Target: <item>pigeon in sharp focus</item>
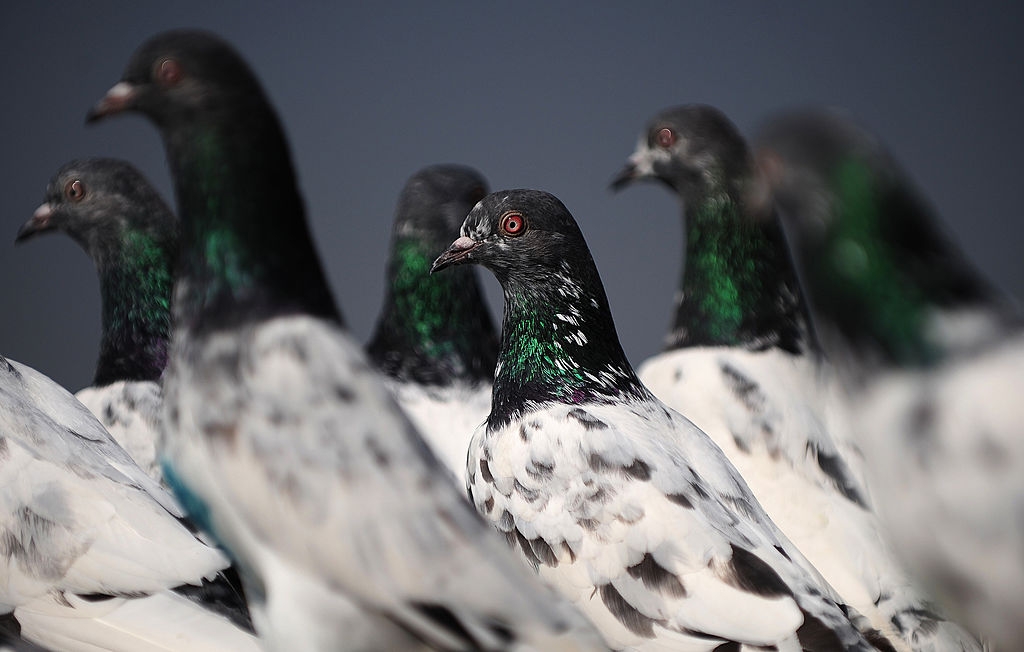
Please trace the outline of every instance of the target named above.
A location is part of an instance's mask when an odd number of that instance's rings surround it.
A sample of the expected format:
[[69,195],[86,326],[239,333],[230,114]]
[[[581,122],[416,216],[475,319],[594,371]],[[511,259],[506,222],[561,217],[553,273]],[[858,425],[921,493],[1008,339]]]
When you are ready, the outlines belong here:
[[223,554],[196,539],[178,519],[181,515],[173,498],[143,472],[83,405],[49,378],[26,366],[0,357],[0,547],[4,581],[0,593],[0,611],[13,612],[24,638],[45,647],[71,652],[120,651],[128,652],[186,650],[257,652],[256,637],[177,591],[183,584],[194,585],[192,593],[229,564]]
[[141,468],[158,481],[162,480],[156,453],[161,405],[160,377],[167,362],[174,260],[177,254],[177,219],[145,178],[130,163],[112,159],[93,158],[72,161],[62,166],[48,183],[45,201],[17,233],[18,243],[44,232],[63,231],[82,247],[94,262],[99,276],[102,307],[102,334],[98,364],[92,385],[79,391],[75,396],[88,407]]
[[[549,193],[513,189],[488,195],[467,217],[459,238],[434,262],[433,271],[469,261],[490,268],[504,288],[505,301],[501,348],[488,421],[473,435],[468,464],[470,493],[477,509],[497,526],[538,574],[591,618],[615,649],[656,650],[768,649],[791,650],[871,650],[828,585],[775,527],[723,453],[693,424],[661,403],[638,381],[620,346],[598,272],[578,226],[563,204]],[[873,631],[880,649],[893,649]]]
[[795,246],[824,345],[847,380],[849,416],[865,454],[876,502],[905,561],[954,614],[1001,649],[1016,649],[1024,638],[1024,405],[1019,398],[1024,385],[1024,336],[1018,309],[984,280],[944,232],[936,217],[877,139],[836,111],[804,110],[783,115],[766,125],[758,141],[758,156]]
[[473,432],[487,417],[499,342],[474,269],[462,268],[442,276],[427,273],[437,252],[442,250],[457,236],[468,211],[486,195],[487,181],[473,169],[458,165],[435,165],[422,169],[409,179],[399,198],[391,242],[387,292],[382,313],[366,350],[372,362],[385,374],[387,386],[442,462],[454,473],[460,487],[465,487],[466,454]]
[[174,299],[171,355],[164,383],[165,475],[198,521],[230,551],[242,570],[258,630],[269,648],[283,650],[603,650],[600,636],[569,606],[544,589],[511,555],[500,539],[464,499],[392,398],[360,349],[342,327],[308,229],[283,130],[256,77],[234,49],[212,33],[173,30],[150,38],[134,53],[120,82],[89,112],[92,119],[131,110],[141,112],[158,126],[167,150],[181,218],[182,246]]
[[869,499],[861,455],[829,398],[836,382],[832,367],[822,360],[818,343],[809,329],[810,315],[778,217],[768,202],[758,200],[754,159],[738,129],[715,107],[696,104],[667,109],[653,118],[628,163],[612,183],[618,188],[637,180],[651,179],[663,182],[684,201],[685,262],[673,326],[664,351],[643,363],[638,376],[663,401],[686,416],[711,437],[733,463],[773,521],[822,574],[842,598],[869,619],[872,625],[906,650],[981,649],[972,636],[936,613],[893,553],[882,524]]

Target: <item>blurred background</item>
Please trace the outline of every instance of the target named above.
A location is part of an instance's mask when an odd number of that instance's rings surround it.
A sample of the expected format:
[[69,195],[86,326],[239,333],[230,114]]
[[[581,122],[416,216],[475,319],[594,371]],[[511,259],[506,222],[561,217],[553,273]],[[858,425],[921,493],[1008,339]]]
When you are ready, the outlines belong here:
[[[14,248],[14,233],[42,201],[45,184],[57,167],[73,157],[123,157],[138,166],[174,205],[162,147],[154,128],[135,115],[84,127],[84,113],[119,77],[131,53],[147,36],[172,27],[203,27],[232,41],[257,72],[284,123],[322,258],[351,329],[364,342],[380,310],[390,225],[398,192],[410,174],[426,164],[457,161],[480,169],[495,189],[532,186],[558,195],[579,220],[601,271],[624,347],[635,365],[660,349],[683,259],[680,205],[661,186],[639,185],[612,196],[606,185],[631,152],[648,118],[665,107],[696,101],[719,106],[749,135],[773,111],[810,102],[844,107],[883,138],[974,260],[1003,290],[1024,297],[1021,212],[1015,198],[1021,182],[1024,135],[1024,3],[891,3],[637,2],[453,2],[295,3],[289,8],[262,2],[8,2],[0,9],[2,182],[0,197],[0,353],[37,368],[74,391],[90,382],[97,353],[100,321],[98,285],[90,260],[67,236],[47,236]],[[482,275],[497,316],[501,296],[491,275]]]

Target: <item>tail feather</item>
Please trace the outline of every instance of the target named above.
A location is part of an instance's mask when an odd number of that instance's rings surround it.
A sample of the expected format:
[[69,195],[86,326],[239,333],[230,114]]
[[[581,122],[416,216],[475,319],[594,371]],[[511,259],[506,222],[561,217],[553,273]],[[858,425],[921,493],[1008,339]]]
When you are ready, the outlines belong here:
[[68,652],[170,652],[188,649],[192,652],[260,652],[260,647],[254,635],[241,629],[226,618],[203,607],[169,590],[148,596],[135,598],[115,597],[100,600],[67,594],[46,597],[18,607],[14,613],[20,624],[22,637],[39,645]]

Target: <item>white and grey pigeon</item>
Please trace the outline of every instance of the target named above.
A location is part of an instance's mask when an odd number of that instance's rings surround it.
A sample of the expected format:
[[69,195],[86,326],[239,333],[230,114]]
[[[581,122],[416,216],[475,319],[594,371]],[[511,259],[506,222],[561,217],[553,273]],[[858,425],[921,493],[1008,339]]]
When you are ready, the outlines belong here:
[[395,402],[357,344],[344,329],[312,241],[282,128],[256,77],[235,50],[217,36],[199,31],[170,31],[153,36],[133,54],[122,78],[91,111],[90,118],[137,110],[158,126],[167,150],[182,226],[182,249],[174,300],[171,357],[165,377],[165,475],[198,521],[228,549],[241,568],[257,628],[269,650],[603,650],[600,636],[572,607],[546,590],[518,563],[488,525],[473,511]]
[[836,382],[833,368],[823,360],[810,324],[809,312],[780,222],[770,202],[763,202],[751,152],[738,130],[717,108],[693,103],[664,110],[650,121],[628,163],[612,182],[615,189],[642,179],[661,181],[684,201],[685,264],[666,350],[643,363],[637,375],[653,393],[705,431],[733,463],[773,521],[824,576],[834,589],[901,650],[980,650],[980,643],[958,626],[942,617],[914,583],[893,551],[867,490],[862,457],[830,398]]
[[[638,380],[621,349],[597,269],[575,220],[557,198],[541,191],[511,190],[488,195],[467,217],[459,238],[434,262],[434,272],[461,263],[479,263],[492,271],[503,287],[505,302],[501,349],[488,421],[476,432],[470,447],[468,470],[471,499],[545,581],[576,605],[599,627],[613,648],[643,650],[866,650],[872,648],[855,626],[831,588],[774,525],[720,449],[692,423],[656,399]],[[877,632],[868,632],[880,649],[893,649]]]
[[143,472],[83,405],[44,374],[0,356],[0,578],[0,611],[13,614],[25,639],[46,647],[67,652],[121,651],[126,652],[259,650],[254,635],[227,617],[204,607],[180,592],[194,593],[229,565],[225,555],[200,541],[179,520],[181,513],[173,498]]
[[849,417],[867,459],[876,502],[905,561],[957,617],[1002,649],[1017,649],[1024,640],[1024,401],[1024,335],[1019,309],[982,277],[944,232],[937,218],[878,140],[836,111],[804,110],[778,117],[762,129],[758,153],[797,251],[823,343],[847,382]]
[[387,291],[382,312],[366,349],[372,363],[386,375],[386,385],[441,461],[451,470],[461,488],[465,488],[465,463],[470,437],[489,412],[491,391],[498,350],[498,338],[474,269],[466,267],[441,276],[428,274],[433,259],[458,235],[461,225],[471,208],[486,195],[487,181],[474,169],[461,165],[445,164],[428,166],[410,177],[400,194],[394,222],[387,275]]
[[46,232],[64,232],[82,247],[94,263],[99,276],[102,307],[102,330],[98,360],[92,384],[76,393],[76,397],[86,405],[141,468],[158,481],[162,479],[156,452],[162,397],[159,380],[166,364],[170,332],[170,307],[178,229],[176,217],[140,172],[127,162],[114,159],[92,158],[71,161],[62,166],[49,181],[44,202],[18,231],[16,243]]

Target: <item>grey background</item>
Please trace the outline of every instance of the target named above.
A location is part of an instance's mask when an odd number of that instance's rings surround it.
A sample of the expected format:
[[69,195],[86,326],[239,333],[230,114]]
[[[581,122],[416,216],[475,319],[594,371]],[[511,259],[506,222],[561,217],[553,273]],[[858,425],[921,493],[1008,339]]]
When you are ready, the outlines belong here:
[[[364,6],[318,3],[286,8],[257,2],[92,2],[84,3],[4,3],[0,10],[2,167],[0,201],[0,352],[43,371],[74,390],[90,382],[99,336],[98,285],[90,261],[68,238],[51,236],[14,248],[13,235],[42,200],[44,185],[58,166],[71,158],[94,155],[123,157],[137,164],[171,200],[163,152],[154,127],[134,116],[86,128],[83,114],[119,77],[130,54],[146,37],[169,27],[197,26],[214,30],[233,42],[257,71],[286,125],[317,241],[336,293],[355,335],[365,342],[379,310],[390,223],[398,190],[417,168],[439,161],[475,165],[495,188],[536,187],[558,194],[580,222],[602,273],[624,346],[635,364],[657,351],[668,324],[682,256],[679,205],[664,189],[648,184],[612,196],[606,184],[623,163],[648,117],[664,107],[696,100],[720,106],[748,135],[771,111],[808,101],[843,106],[882,135],[937,207],[968,252],[999,285],[1019,297],[1024,289],[1019,201],[1024,107],[1024,9],[1021,4],[839,3],[687,2],[600,2],[368,3]],[[484,275],[493,306],[501,310],[495,282]]]

